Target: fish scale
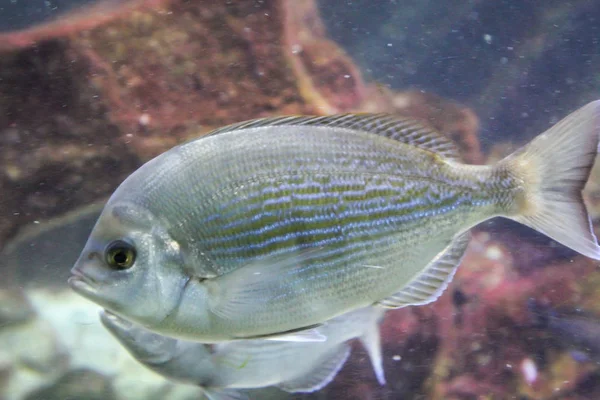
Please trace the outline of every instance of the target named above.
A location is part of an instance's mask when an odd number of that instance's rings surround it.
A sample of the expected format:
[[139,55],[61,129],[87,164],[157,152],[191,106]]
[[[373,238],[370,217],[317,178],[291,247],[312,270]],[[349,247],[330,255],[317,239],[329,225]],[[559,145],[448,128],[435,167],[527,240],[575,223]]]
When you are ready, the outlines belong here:
[[[234,188],[230,188],[226,191],[221,187],[218,189],[219,195],[215,195],[210,199],[216,206],[214,215],[222,216],[227,214],[228,200],[233,204],[232,208],[237,211],[241,220],[254,211],[251,207],[253,205],[259,208],[264,206],[264,202],[281,198],[276,196],[270,196],[266,193],[253,188],[253,182],[257,182],[258,186],[262,184],[267,180],[271,180],[275,181],[282,180],[291,180],[291,177],[285,177],[277,176],[276,171],[272,172],[272,178],[264,177],[253,179],[248,177],[252,172],[254,163],[250,163],[246,168],[246,163],[244,163],[243,173],[239,173],[241,182],[235,187],[243,187],[243,192]],[[358,175],[361,171],[357,172],[347,173],[352,181],[358,182],[363,189],[361,199],[369,200],[368,193],[363,190],[366,185],[364,176]],[[327,168],[333,170],[331,174],[339,177],[340,173],[336,165],[330,163],[326,163],[318,168],[319,172]],[[395,189],[404,197],[410,197],[412,193],[404,191],[403,185],[398,185]],[[233,148],[229,150],[230,159],[236,159],[243,156],[237,153]],[[347,207],[352,209],[361,204],[348,204]],[[315,151],[311,145],[306,151],[313,154]],[[405,173],[412,173],[419,177],[418,172],[416,174],[409,168]],[[315,208],[319,206],[319,202],[314,200],[313,205]],[[263,175],[263,170],[256,171],[257,176]],[[325,190],[320,191],[324,197],[328,194]],[[356,187],[354,184],[352,193],[356,195]],[[301,150],[294,146],[296,154]],[[198,183],[207,181],[199,178]],[[207,204],[203,201],[201,205],[204,208]],[[217,224],[217,229],[221,230],[222,226]],[[341,185],[342,191],[348,186]],[[202,236],[210,241],[210,236]],[[196,225],[206,226],[203,222]],[[420,176],[425,176],[425,172],[421,172]],[[315,211],[313,215],[322,215]],[[212,218],[212,213],[210,213],[208,218]],[[373,222],[376,224],[377,220],[373,218]],[[449,182],[452,185],[456,180]],[[421,184],[418,180],[415,185]],[[402,202],[398,202],[397,205],[402,205]],[[232,222],[237,221],[233,217]],[[247,159],[251,155],[246,155]],[[378,195],[376,198],[382,199]],[[207,208],[211,208],[209,203]],[[189,207],[184,207],[184,209],[189,209]],[[237,195],[231,195],[237,192]],[[252,202],[253,198],[254,194],[254,203]],[[394,163],[398,163],[397,159]],[[210,232],[202,232],[205,234]]]
[[[259,198],[250,206],[238,204],[245,200],[234,201],[234,205],[225,204],[219,217],[212,217],[211,221],[219,228],[219,236],[214,238],[204,234],[205,242],[211,245],[223,245],[220,250],[214,248],[213,251],[229,252],[239,250],[223,246],[236,240],[242,247],[258,242],[263,243],[278,237],[276,230],[283,233],[292,232],[299,236],[321,228],[328,229],[335,228],[335,232],[350,235],[360,232],[373,232],[383,229],[396,229],[395,225],[407,221],[421,210],[426,210],[432,214],[437,210],[432,204],[438,203],[440,213],[447,204],[456,204],[457,194],[448,191],[440,196],[440,192],[428,186],[408,191],[405,185],[392,190],[362,191],[359,196],[352,190],[352,196],[336,193],[328,195],[337,199],[336,203],[321,205],[325,195],[303,201],[297,196],[294,203],[280,204],[280,224],[295,225],[293,229],[285,230],[276,223],[268,224],[263,221],[273,219],[274,209],[265,210],[265,204],[271,205],[270,198]],[[226,213],[230,208],[237,211],[233,216]],[[244,215],[253,215],[252,219],[240,218]],[[378,203],[376,207],[369,206],[374,200]],[[260,231],[252,230],[253,225],[260,227]],[[254,242],[243,241],[246,238],[254,238]],[[352,202],[348,201],[348,197],[353,197]]]

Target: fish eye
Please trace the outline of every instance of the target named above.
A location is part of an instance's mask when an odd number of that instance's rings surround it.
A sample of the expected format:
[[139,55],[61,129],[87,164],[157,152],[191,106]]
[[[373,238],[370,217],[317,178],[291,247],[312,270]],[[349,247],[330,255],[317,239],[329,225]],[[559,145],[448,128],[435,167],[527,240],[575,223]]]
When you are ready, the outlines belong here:
[[110,243],[106,248],[105,255],[107,264],[114,269],[119,270],[124,270],[132,267],[136,258],[136,248],[131,244],[122,240],[117,240]]

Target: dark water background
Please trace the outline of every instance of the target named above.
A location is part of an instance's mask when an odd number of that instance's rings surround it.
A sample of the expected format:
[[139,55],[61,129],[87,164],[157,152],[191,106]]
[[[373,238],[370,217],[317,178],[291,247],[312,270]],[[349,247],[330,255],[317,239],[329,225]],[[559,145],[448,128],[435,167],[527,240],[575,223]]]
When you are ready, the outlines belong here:
[[[417,88],[461,101],[474,108],[483,121],[481,137],[484,147],[502,137],[520,142],[530,139],[559,118],[597,97],[600,81],[598,66],[600,59],[600,2],[592,0],[576,1],[476,1],[454,0],[443,1],[427,0],[354,0],[341,2],[320,1],[320,8],[330,36],[345,48],[368,76],[395,89]],[[535,117],[535,121],[529,122],[529,116]],[[545,125],[532,125],[538,121]]]
[[10,31],[27,28],[39,23],[52,20],[63,14],[80,6],[91,4],[97,2],[97,0],[0,0],[0,32]]

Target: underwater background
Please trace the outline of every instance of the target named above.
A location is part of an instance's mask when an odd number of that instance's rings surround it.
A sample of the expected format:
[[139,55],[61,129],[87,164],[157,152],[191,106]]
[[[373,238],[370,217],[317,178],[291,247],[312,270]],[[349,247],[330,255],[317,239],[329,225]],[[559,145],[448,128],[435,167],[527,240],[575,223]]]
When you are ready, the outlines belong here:
[[[97,306],[73,293],[65,283],[105,200],[128,175],[146,161],[177,144],[229,123],[270,115],[319,114],[356,111],[387,112],[425,120],[456,142],[466,163],[485,164],[500,159],[577,108],[600,97],[600,3],[593,0],[554,1],[434,0],[96,0],[76,1],[0,0],[0,283],[0,399],[199,399],[200,389],[169,382],[136,363],[99,323]],[[597,263],[560,246],[544,236],[511,221],[495,220],[478,226],[456,277],[440,299],[431,305],[388,311],[381,329],[387,386],[378,385],[365,350],[356,342],[350,359],[332,383],[314,394],[293,395],[274,389],[247,391],[251,399],[572,399],[600,399],[600,274]],[[584,195],[594,221],[600,217],[600,171],[594,169]]]

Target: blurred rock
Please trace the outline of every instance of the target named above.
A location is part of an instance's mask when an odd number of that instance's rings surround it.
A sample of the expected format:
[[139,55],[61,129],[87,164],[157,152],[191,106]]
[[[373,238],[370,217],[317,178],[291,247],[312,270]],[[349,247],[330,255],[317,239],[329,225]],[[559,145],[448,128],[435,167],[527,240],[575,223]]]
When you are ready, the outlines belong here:
[[38,390],[32,393],[25,398],[27,400],[40,400],[38,399],[51,400],[80,399],[97,400],[117,400],[114,390],[110,382],[110,379],[92,370],[81,369],[69,372],[63,376],[50,386]]
[[22,1],[14,0],[0,5],[0,51],[12,50],[31,46],[49,39],[64,37],[74,33],[100,25],[143,6],[151,4],[161,0],[55,0],[51,1],[43,0],[32,0]]
[[521,390],[533,399],[543,399],[553,396],[558,392],[562,394],[600,390],[600,381],[596,380],[596,384],[592,385],[590,381],[600,374],[600,314],[596,315],[580,308],[572,308],[559,305],[555,307],[531,300],[528,306],[531,313],[533,323],[540,330],[539,338],[549,345],[547,355],[549,367],[539,373],[535,381],[522,380]]
[[[23,323],[35,317],[35,313],[23,290],[19,287],[15,285],[14,287],[0,287],[0,327],[4,327],[15,324]],[[6,278],[2,285],[9,286],[9,282]]]
[[22,367],[44,374],[52,372],[55,373],[66,367],[67,363],[68,357],[64,349],[59,344],[52,326],[47,323],[36,320],[30,322],[14,325],[10,327],[5,327],[0,331],[2,346],[2,351],[10,355],[12,360],[15,360]]
[[0,358],[0,387],[6,387],[8,386],[12,371],[12,363],[10,359],[8,358]]
[[0,357],[10,372],[9,378],[5,384],[0,387],[0,398],[15,399],[21,399],[24,394],[38,387],[54,380],[68,369],[69,361],[69,356],[65,348],[61,345],[51,324],[37,318],[28,321],[4,326],[0,330]]
[[42,220],[65,212],[78,205],[87,204],[111,191],[139,162],[136,156],[125,146],[116,146],[119,131],[105,116],[106,110],[99,98],[99,93],[90,83],[85,66],[65,43],[52,41],[31,49],[3,55],[0,60],[0,106],[4,111],[0,115],[0,188],[4,206],[0,215],[0,242],[25,223]]

